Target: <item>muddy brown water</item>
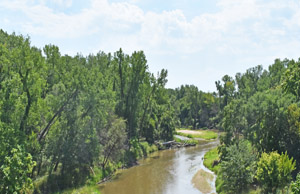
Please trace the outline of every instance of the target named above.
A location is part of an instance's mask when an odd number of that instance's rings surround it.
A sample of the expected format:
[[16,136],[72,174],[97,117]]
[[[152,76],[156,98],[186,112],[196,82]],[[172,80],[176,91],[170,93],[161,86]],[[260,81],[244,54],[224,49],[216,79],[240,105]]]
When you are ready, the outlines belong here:
[[[213,179],[208,179],[209,188],[212,188],[207,191],[208,184],[202,186],[199,182],[196,186],[193,182],[193,178],[198,172],[203,171],[211,173],[203,164],[203,157],[206,152],[217,145],[219,141],[206,142],[208,141],[202,141],[200,145],[193,147],[167,150],[156,152],[145,159],[139,161],[139,165],[122,171],[114,179],[99,186],[100,192],[103,194],[188,194],[215,193],[215,187],[214,183],[215,177],[213,174]],[[207,188],[201,191],[201,187]]]

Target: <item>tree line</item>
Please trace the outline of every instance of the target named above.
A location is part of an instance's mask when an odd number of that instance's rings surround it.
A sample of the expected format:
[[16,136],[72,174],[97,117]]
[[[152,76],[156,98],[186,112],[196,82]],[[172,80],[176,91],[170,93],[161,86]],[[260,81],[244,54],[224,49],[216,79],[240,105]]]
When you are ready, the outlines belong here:
[[175,117],[176,127],[188,128],[193,129],[211,129],[217,127],[218,121],[217,115],[220,109],[219,104],[219,99],[216,93],[203,92],[193,85],[183,85],[175,89],[168,89],[168,94],[174,108],[175,112],[174,119]]
[[[143,51],[134,52],[130,55],[124,53],[121,49],[113,54],[100,52],[86,56],[79,54],[75,56],[62,55],[56,45],[46,45],[42,50],[31,45],[29,37],[14,34],[8,34],[0,29],[0,157],[0,193],[24,193],[33,188],[32,181],[40,177],[47,177],[45,185],[51,185],[58,190],[83,184],[98,168],[105,173],[113,168],[132,165],[140,156],[141,148],[145,149],[157,140],[172,140],[175,129],[174,115],[175,111],[168,96],[166,87],[168,71],[163,69],[156,75],[149,72],[147,60]],[[43,185],[43,192],[52,192],[57,191]]]

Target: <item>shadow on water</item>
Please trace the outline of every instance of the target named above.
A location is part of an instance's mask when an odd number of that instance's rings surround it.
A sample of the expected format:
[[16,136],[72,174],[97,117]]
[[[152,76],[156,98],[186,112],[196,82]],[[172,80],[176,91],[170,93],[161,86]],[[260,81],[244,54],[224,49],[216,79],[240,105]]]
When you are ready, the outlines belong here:
[[[196,185],[191,180],[200,180],[199,177],[194,178],[197,173],[203,174],[211,172],[203,166],[203,159],[205,152],[218,145],[218,141],[206,141],[202,140],[199,146],[194,147],[166,150],[153,153],[147,158],[139,161],[140,165],[124,170],[120,173],[112,181],[104,183],[99,186],[101,193],[106,194],[182,194],[187,193],[192,194],[201,193],[199,188],[205,185],[198,184]],[[208,183],[213,187],[214,187],[214,179]],[[214,188],[212,192],[215,192]],[[201,173],[198,171],[202,170]]]

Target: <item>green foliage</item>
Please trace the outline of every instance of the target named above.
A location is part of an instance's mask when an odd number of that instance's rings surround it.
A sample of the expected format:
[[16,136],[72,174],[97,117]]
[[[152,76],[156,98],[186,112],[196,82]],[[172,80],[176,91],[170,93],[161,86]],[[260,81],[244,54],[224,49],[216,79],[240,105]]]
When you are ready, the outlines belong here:
[[[297,83],[299,86],[299,63],[292,60],[284,60],[276,59],[274,64],[270,65],[268,70],[263,70],[262,66],[258,66],[249,69],[244,73],[237,73],[234,80],[228,76],[224,76],[221,83],[220,81],[216,82],[217,89],[219,94],[220,110],[216,119],[219,123],[219,127],[225,131],[225,134],[221,136],[219,150],[221,154],[221,163],[226,160],[226,157],[230,154],[228,148],[236,144],[243,139],[250,141],[253,146],[257,149],[259,153],[277,151],[280,153],[285,151],[285,161],[289,157],[299,158],[300,148],[299,117],[299,93]],[[290,182],[289,173],[289,166],[285,168],[286,174],[281,176],[288,178],[280,181],[282,185],[286,185]],[[222,178],[218,187],[222,189],[224,183]],[[299,161],[296,161],[298,166],[300,166]],[[228,193],[226,189],[222,192]],[[284,188],[280,185],[276,187]],[[224,174],[220,172],[221,176]],[[235,87],[230,87],[232,85]]]
[[[24,176],[36,178],[47,176],[47,185],[57,185],[58,190],[83,184],[90,176],[92,167],[102,167],[104,171],[110,164],[115,165],[121,161],[125,163],[129,157],[132,165],[138,158],[143,155],[141,146],[132,142],[144,139],[151,143],[157,140],[164,140],[171,139],[175,130],[174,111],[165,88],[167,81],[167,70],[162,70],[156,77],[149,72],[146,57],[143,51],[134,52],[130,55],[125,55],[121,49],[113,54],[100,52],[85,57],[79,54],[73,57],[66,55],[62,56],[57,45],[47,45],[41,50],[31,46],[29,38],[13,34],[9,35],[0,29],[0,149],[0,166],[8,165],[15,160],[4,160],[5,157],[13,157],[11,151],[19,145],[23,145],[22,150],[24,157],[29,153],[37,164],[30,173],[25,168],[21,179],[25,181]],[[155,150],[153,146],[144,146],[145,153]],[[28,185],[24,181],[23,185]],[[59,179],[60,183],[56,184]]]
[[270,154],[266,153],[262,153],[262,154],[258,162],[257,172],[256,177],[259,182],[262,186],[265,192],[270,192],[274,193],[277,189],[281,189],[285,187],[291,180],[291,173],[295,168],[295,162],[292,157],[291,160],[286,153],[280,155],[276,152],[271,152]]
[[36,163],[32,161],[32,156],[24,151],[20,146],[16,146],[18,147],[12,149],[10,155],[5,157],[4,161],[3,162],[0,167],[0,180],[1,178],[0,187],[0,192],[3,193],[25,193],[27,188],[28,189],[33,187],[31,178],[28,177],[28,175],[32,170]]
[[291,188],[294,194],[300,194],[300,174],[299,172],[296,178],[296,180],[291,183]]
[[104,170],[107,163],[111,158],[111,161],[117,161],[121,159],[122,154],[122,150],[124,150],[125,143],[126,139],[126,130],[125,132],[126,126],[125,121],[121,119],[112,118],[112,122],[108,124],[108,131],[104,131],[102,137],[101,136],[101,141],[103,145],[103,149],[102,147],[103,153],[102,152],[103,158],[102,167]]
[[223,182],[222,186],[222,190],[228,193],[239,193],[248,188],[253,181],[255,173],[255,167],[256,155],[252,148],[250,143],[246,141],[241,141],[237,144],[232,145],[227,148],[227,153],[228,153],[224,159],[221,163],[221,177]]

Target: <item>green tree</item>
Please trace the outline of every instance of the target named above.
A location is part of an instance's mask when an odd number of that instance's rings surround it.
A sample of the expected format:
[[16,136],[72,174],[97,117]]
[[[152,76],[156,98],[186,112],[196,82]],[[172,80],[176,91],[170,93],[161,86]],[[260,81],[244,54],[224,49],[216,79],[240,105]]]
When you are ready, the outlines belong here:
[[298,62],[291,61],[288,66],[287,70],[286,70],[282,85],[283,88],[286,92],[294,94],[299,101],[300,97],[300,60],[299,58]]
[[241,141],[238,143],[230,146],[226,148],[228,153],[221,163],[221,174],[223,182],[222,189],[228,193],[240,193],[248,188],[249,184],[253,182],[253,180],[255,173],[255,168],[256,154],[252,148],[250,143],[246,141]]
[[219,151],[221,155],[221,160],[222,160],[227,156],[228,152],[228,151],[227,147],[234,144],[238,143],[241,135],[242,135],[246,125],[247,125],[247,121],[245,117],[245,109],[244,105],[243,100],[239,99],[235,100],[232,100],[223,110],[222,128],[224,129],[225,133],[224,135],[220,137],[221,146],[219,146]]
[[258,92],[250,98],[245,106],[245,117],[247,121],[247,125],[244,130],[246,138],[250,140],[255,147],[261,152],[265,151],[270,152],[276,150],[280,152],[286,151],[289,143],[290,139],[288,138],[290,133],[289,131],[288,114],[287,110],[289,105],[294,102],[294,98],[290,95],[284,95],[280,89],[271,90],[264,92]]
[[227,75],[226,75],[222,77],[223,85],[220,81],[216,81],[215,83],[218,91],[218,93],[220,100],[220,108],[222,109],[234,98],[235,92],[235,80],[231,77]]
[[122,153],[122,149],[123,151],[124,149],[126,138],[126,124],[124,120],[115,118],[113,117],[107,126],[108,130],[101,133],[101,137],[100,139],[103,146],[102,150],[103,154],[102,168],[105,169],[106,165],[110,159],[113,161],[117,161]]
[[260,65],[255,67],[247,69],[246,71],[247,72],[243,74],[237,73],[235,77],[238,88],[238,94],[246,99],[247,99],[257,92],[259,87],[258,88],[259,81],[262,75],[263,69],[264,68]]

